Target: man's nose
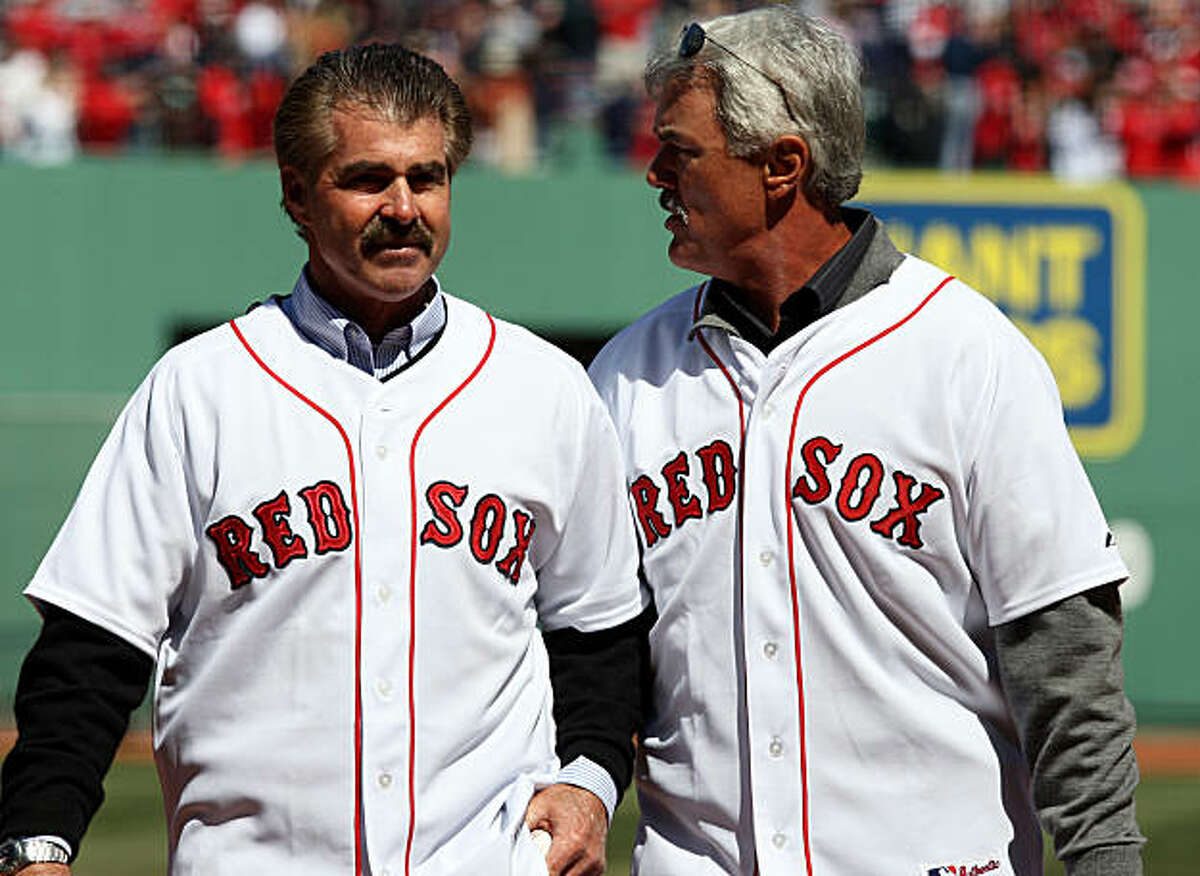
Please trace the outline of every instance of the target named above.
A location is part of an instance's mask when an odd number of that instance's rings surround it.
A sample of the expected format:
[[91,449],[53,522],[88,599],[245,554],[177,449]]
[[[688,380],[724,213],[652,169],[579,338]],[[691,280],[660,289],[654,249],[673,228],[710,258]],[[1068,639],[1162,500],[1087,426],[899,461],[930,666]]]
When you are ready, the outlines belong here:
[[412,190],[404,179],[398,179],[385,191],[385,201],[380,211],[384,215],[395,219],[404,224],[409,224],[417,217],[417,211]]
[[646,175],[646,181],[651,187],[663,189],[671,187],[673,184],[669,173],[664,170],[661,160],[661,152],[653,158],[647,168]]

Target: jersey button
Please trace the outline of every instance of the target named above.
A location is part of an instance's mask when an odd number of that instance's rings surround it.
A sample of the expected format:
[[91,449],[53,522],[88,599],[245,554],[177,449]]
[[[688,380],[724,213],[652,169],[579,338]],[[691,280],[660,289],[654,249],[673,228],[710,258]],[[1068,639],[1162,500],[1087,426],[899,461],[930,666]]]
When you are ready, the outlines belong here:
[[763,567],[767,567],[771,565],[774,559],[774,553],[769,550],[763,550],[759,555],[759,559],[760,563]]
[[770,742],[768,748],[768,752],[771,758],[778,759],[783,755],[784,747],[782,740],[778,737],[773,737]]
[[777,849],[781,849],[786,845],[787,839],[783,833],[776,833],[772,838],[772,843]]
[[375,448],[375,452],[378,459],[383,460],[387,457],[388,453],[388,448],[384,445],[379,445]]
[[386,603],[390,600],[392,593],[391,588],[386,584],[381,584],[377,587],[376,594],[380,603]]
[[376,691],[380,699],[386,700],[390,698],[392,691],[392,684],[386,679],[379,679],[376,683]]
[[766,642],[763,646],[763,655],[769,660],[773,660],[776,658],[778,651],[778,645],[774,642]]
[[380,788],[385,789],[390,788],[393,780],[391,774],[387,771],[380,773],[377,779]]

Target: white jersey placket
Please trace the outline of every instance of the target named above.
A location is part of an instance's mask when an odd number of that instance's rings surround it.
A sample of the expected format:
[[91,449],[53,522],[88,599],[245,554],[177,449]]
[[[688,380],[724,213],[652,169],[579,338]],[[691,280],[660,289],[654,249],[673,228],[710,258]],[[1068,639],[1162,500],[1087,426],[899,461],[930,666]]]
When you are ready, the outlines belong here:
[[412,726],[410,694],[413,683],[412,595],[410,585],[412,531],[409,462],[413,435],[421,420],[418,413],[392,400],[389,384],[383,384],[363,406],[359,416],[362,493],[362,539],[364,550],[361,653],[360,658],[362,718],[363,849],[367,872],[375,876],[394,876],[405,872],[406,847],[413,832],[415,813],[410,803]]
[[[811,872],[806,866],[807,794],[804,779],[802,675],[797,669],[802,647],[792,626],[804,606],[793,601],[787,552],[790,511],[784,480],[786,445],[792,401],[790,370],[801,341],[794,337],[772,351],[759,365],[758,388],[748,415],[741,514],[745,542],[740,554],[746,683],[749,767],[757,870],[762,874]],[[747,356],[739,356],[739,365],[749,365]]]
[[753,800],[751,828],[759,873],[805,873],[805,801],[796,646],[786,550],[789,513],[783,488],[784,455],[780,433],[786,436],[791,409],[789,367],[800,343],[795,337],[767,356],[745,341],[712,332],[707,335],[712,356],[742,395],[745,426],[739,469],[736,608],[740,607],[740,659],[745,691],[745,717],[741,756],[748,761],[741,780],[750,784],[748,799]]

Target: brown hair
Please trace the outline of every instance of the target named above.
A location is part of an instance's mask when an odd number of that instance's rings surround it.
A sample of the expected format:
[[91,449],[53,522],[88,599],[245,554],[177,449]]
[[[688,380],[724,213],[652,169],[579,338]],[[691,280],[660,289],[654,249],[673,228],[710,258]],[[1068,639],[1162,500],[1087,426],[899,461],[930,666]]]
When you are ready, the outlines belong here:
[[368,44],[325,53],[290,84],[274,116],[274,148],[279,167],[293,167],[310,184],[337,145],[330,118],[335,107],[358,106],[391,122],[407,125],[426,117],[436,117],[444,126],[447,169],[452,175],[466,158],[472,143],[471,117],[461,90],[436,61],[396,44]]

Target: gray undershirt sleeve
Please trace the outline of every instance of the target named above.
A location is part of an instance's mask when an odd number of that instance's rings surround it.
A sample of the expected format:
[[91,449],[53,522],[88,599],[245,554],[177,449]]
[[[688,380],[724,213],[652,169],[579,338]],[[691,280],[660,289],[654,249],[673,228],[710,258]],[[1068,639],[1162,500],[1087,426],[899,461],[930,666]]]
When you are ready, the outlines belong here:
[[1032,776],[1034,801],[1043,825],[1053,838],[1056,853],[1070,876],[1141,876],[1141,846],[1144,842],[1135,820],[1134,792],[1138,782],[1138,769],[1132,746],[1135,729],[1134,711],[1124,692],[1124,674],[1120,656],[1123,632],[1119,594],[1115,582],[1089,591],[995,628],[1000,678],[1016,723]]

